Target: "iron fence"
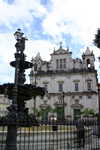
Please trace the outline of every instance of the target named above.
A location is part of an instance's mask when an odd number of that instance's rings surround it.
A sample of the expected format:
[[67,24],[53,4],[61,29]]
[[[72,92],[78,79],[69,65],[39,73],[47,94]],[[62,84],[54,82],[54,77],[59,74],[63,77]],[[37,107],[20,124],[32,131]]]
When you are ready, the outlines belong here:
[[[100,140],[98,137],[98,123],[93,119],[86,119],[84,120],[85,124],[84,129],[85,127],[85,143],[84,147],[78,148],[79,144],[78,132],[76,126],[75,121],[71,120],[72,119],[68,119],[63,121],[64,120],[43,121],[39,121],[39,126],[33,126],[31,125],[35,123],[31,121],[31,122],[26,123],[28,122],[22,122],[18,123],[17,134],[17,150],[68,150],[72,149],[72,150],[76,149],[92,150],[99,150],[100,148]],[[12,124],[8,122],[4,123],[5,122],[0,122],[0,150],[5,150],[6,141],[7,131],[7,126]]]

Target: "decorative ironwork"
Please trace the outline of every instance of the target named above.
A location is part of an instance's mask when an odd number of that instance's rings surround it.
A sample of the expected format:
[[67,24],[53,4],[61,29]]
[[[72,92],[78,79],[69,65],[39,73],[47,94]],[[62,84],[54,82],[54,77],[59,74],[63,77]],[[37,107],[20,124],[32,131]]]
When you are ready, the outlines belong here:
[[24,54],[25,46],[25,40],[27,40],[27,38],[26,37],[22,37],[23,35],[23,34],[19,28],[18,31],[14,34],[17,41],[16,45],[15,43],[16,50],[15,57],[15,61],[13,61],[9,64],[13,67],[15,67],[15,77],[14,84],[11,83],[0,85],[0,94],[2,94],[2,93],[8,96],[9,99],[12,99],[12,105],[9,107],[8,108],[9,113],[8,114],[6,117],[1,117],[0,120],[0,125],[1,127],[3,122],[3,125],[8,126],[6,142],[6,146],[5,150],[17,150],[17,144],[16,146],[17,138],[17,129],[20,125],[21,127],[28,126],[26,127],[35,126],[39,126],[39,124],[35,117],[34,116],[30,117],[29,118],[28,112],[28,108],[25,108],[25,103],[24,101],[30,100],[33,96],[35,97],[39,95],[44,96],[45,94],[45,89],[40,87],[37,87],[33,85],[24,84],[26,80],[24,72],[26,71],[24,70],[30,68],[34,65],[31,62],[25,61],[26,55]]

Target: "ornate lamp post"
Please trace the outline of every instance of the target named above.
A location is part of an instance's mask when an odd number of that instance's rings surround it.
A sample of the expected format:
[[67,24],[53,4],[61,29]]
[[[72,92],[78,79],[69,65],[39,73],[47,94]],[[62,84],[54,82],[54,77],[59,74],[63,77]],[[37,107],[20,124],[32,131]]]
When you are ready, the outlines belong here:
[[12,99],[12,104],[9,109],[9,113],[8,116],[9,120],[10,124],[9,122],[7,133],[6,146],[5,150],[17,150],[16,142],[17,140],[17,124],[18,120],[17,107],[18,109],[17,102],[17,94],[18,90],[17,92],[18,77],[18,73],[19,63],[20,55],[19,51],[21,50],[21,44],[20,42],[22,38],[23,34],[19,28],[18,31],[14,34],[17,41],[16,46],[15,44],[16,49],[15,58],[15,77],[13,90]]
[[98,123],[98,136],[100,139],[100,84],[98,84],[98,94],[99,106],[99,107],[98,120],[97,119]]
[[65,123],[65,119],[64,110],[64,96],[65,98],[64,92],[62,92],[63,104],[63,113],[62,120],[63,118],[63,123]]
[[[97,119],[98,125],[98,136],[100,139],[100,83],[98,83],[98,97],[99,103],[99,107],[98,120]],[[98,58],[100,64],[100,55]]]
[[39,96],[37,95],[44,96],[45,94],[45,89],[42,87],[37,87],[34,85],[28,84],[24,84],[25,80],[25,73],[24,75],[25,69],[33,68],[33,64],[27,61],[25,61],[26,55],[24,54],[25,46],[25,40],[27,40],[27,38],[23,37],[22,38],[23,34],[19,28],[18,30],[14,35],[17,41],[16,45],[15,43],[16,50],[15,57],[15,61],[10,62],[10,65],[15,68],[15,74],[14,83],[15,84],[11,83],[0,85],[0,94],[4,94],[5,93],[5,89],[8,89],[6,90],[6,94],[10,100],[11,98],[12,100],[12,104],[8,109],[9,112],[7,116],[3,117],[0,118],[0,126],[5,125],[3,126],[8,126],[7,132],[6,145],[5,150],[17,150],[17,127],[23,127],[38,126],[39,124],[35,117],[33,115],[32,119],[28,114],[28,108],[25,108],[25,101],[29,100],[33,97]]
[[[37,63],[34,64],[35,77],[35,87],[36,85],[36,75],[37,67]],[[36,102],[36,97],[34,97],[34,107],[35,109]],[[34,111],[34,116],[35,114],[35,110]]]

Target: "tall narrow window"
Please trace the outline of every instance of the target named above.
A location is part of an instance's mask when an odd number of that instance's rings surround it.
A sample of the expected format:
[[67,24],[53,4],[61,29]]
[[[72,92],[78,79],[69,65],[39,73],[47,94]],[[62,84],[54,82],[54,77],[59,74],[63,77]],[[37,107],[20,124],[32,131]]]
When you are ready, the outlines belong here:
[[62,69],[62,59],[60,59],[60,66]]
[[47,85],[45,83],[44,87],[47,92]]
[[3,115],[4,113],[4,107],[3,109]]
[[66,59],[63,59],[63,63],[65,69],[66,67]]
[[63,84],[59,84],[59,92],[63,92]]
[[56,68],[59,68],[59,62],[57,58],[56,63]]
[[37,71],[37,64],[35,62],[34,67],[34,71]]
[[87,91],[91,91],[91,82],[88,82],[87,85]]
[[77,83],[75,83],[75,91],[79,91],[79,84]]

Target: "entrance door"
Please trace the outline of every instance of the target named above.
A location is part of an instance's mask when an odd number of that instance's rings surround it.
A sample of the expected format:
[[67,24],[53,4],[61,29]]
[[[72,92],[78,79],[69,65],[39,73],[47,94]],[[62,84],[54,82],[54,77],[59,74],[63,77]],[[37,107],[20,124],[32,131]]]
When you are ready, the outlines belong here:
[[74,109],[74,120],[76,120],[76,116],[79,115],[80,115],[81,109]]

